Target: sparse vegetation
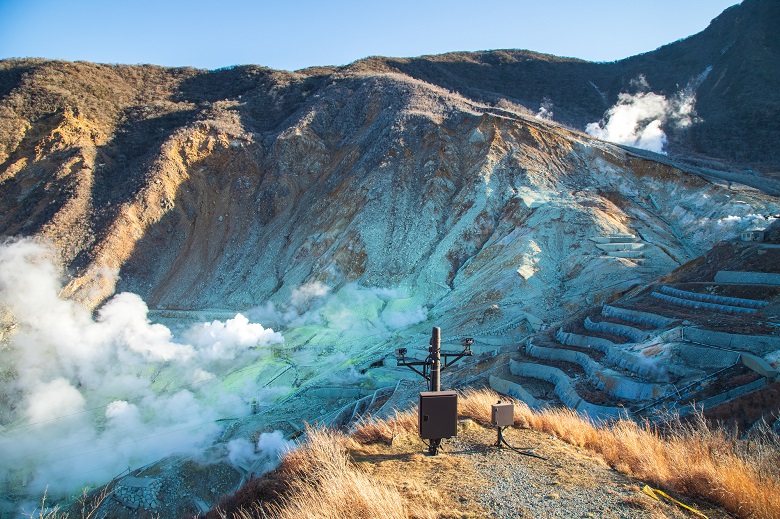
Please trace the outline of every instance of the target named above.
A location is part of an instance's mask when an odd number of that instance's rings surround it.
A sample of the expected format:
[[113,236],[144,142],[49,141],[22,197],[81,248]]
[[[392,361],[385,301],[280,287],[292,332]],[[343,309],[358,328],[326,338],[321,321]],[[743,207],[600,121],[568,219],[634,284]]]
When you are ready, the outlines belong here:
[[[613,468],[629,476],[683,496],[713,502],[740,518],[780,518],[780,442],[769,433],[758,433],[748,441],[740,439],[732,432],[709,425],[702,419],[685,422],[673,421],[662,428],[625,420],[609,423],[594,424],[568,409],[553,409],[536,412],[519,402],[515,402],[515,427],[543,432],[599,455]],[[322,429],[310,430],[300,448],[288,454],[277,471],[248,485],[266,490],[253,495],[245,489],[235,495],[251,499],[241,502],[236,499],[227,503],[233,510],[223,510],[213,517],[247,519],[257,517],[441,517],[443,497],[433,496],[413,501],[397,490],[406,475],[399,473],[397,479],[377,482],[354,462],[365,449],[382,449],[400,437],[416,435],[417,419],[413,411],[396,414],[392,419],[362,421],[349,436]],[[496,393],[486,390],[466,390],[459,400],[459,414],[483,426],[490,426],[490,406],[499,398]],[[632,503],[634,508],[643,509],[649,506],[637,496]]]
[[[394,485],[376,481],[352,462],[349,451],[358,447],[354,439],[337,432],[325,429],[309,429],[304,443],[285,457],[281,467],[270,476],[282,480],[282,492],[269,495],[270,499],[251,503],[232,513],[217,511],[217,517],[232,517],[242,519],[266,517],[298,519],[303,517],[337,519],[348,517],[407,518],[437,518],[435,498],[413,502],[405,499]],[[384,423],[386,427],[393,428],[389,423]]]
[[83,519],[90,519],[96,516],[98,510],[101,505],[112,493],[106,486],[100,490],[89,492],[85,488],[81,495],[69,510],[62,509],[59,505],[49,506],[46,505],[47,496],[45,492],[41,499],[40,507],[37,509],[24,515],[31,518],[40,519],[70,519],[76,517]]
[[[749,442],[741,441],[734,432],[711,426],[701,418],[687,422],[673,421],[662,429],[628,420],[599,424],[592,424],[570,409],[555,409],[533,412],[525,404],[516,402],[515,425],[551,434],[569,443],[599,453],[610,466],[630,476],[684,495],[705,499],[718,504],[740,517],[780,518],[780,475],[776,469],[780,464],[780,442],[771,433],[759,434]],[[485,391],[466,393],[460,412],[484,424],[489,423],[490,404],[494,403],[495,395]]]

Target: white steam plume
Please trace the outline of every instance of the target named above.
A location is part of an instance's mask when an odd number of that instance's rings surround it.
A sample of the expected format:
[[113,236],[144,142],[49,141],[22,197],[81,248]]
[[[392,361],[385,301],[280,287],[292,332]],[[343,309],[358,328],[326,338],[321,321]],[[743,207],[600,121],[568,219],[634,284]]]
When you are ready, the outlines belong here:
[[[606,112],[602,121],[587,124],[585,131],[590,135],[603,140],[649,150],[663,154],[667,143],[667,136],[662,127],[674,126],[680,129],[691,125],[694,119],[695,88],[699,81],[696,81],[670,98],[651,92],[639,92],[633,95],[625,92],[619,94],[617,103]],[[642,89],[649,89],[645,77],[641,76],[631,84]]]
[[[119,294],[106,303],[94,318],[82,306],[57,297],[62,285],[50,251],[32,240],[17,240],[0,245],[0,310],[13,316],[14,327],[0,347],[0,480],[36,495],[47,489],[53,494],[68,493],[84,485],[104,483],[123,470],[152,462],[172,453],[196,453],[212,442],[220,431],[214,420],[226,416],[240,416],[249,412],[247,403],[216,384],[202,384],[213,377],[211,371],[217,363],[250,355],[284,339],[280,334],[250,321],[240,314],[224,323],[216,321],[198,326],[185,333],[190,342],[177,342],[167,327],[149,322],[146,305],[137,294]],[[179,386],[164,391],[167,381]]]
[[286,305],[278,306],[269,302],[248,312],[253,319],[279,326],[293,327],[314,324],[337,330],[358,329],[371,332],[391,331],[417,324],[427,319],[427,309],[401,290],[385,288],[366,288],[353,283],[346,285],[334,294],[324,283],[317,281],[305,284],[294,291]]
[[279,462],[285,453],[293,449],[295,444],[291,441],[285,440],[281,431],[276,431],[269,433],[261,433],[255,445],[243,438],[232,440],[227,444],[228,458],[233,465],[239,467],[248,472],[256,474],[267,472],[278,466]]
[[[254,378],[227,377],[235,365],[250,366],[257,362],[273,362],[283,336],[257,323],[287,327],[285,334],[295,337],[293,362],[326,381],[341,384],[371,384],[371,377],[355,370],[354,360],[365,357],[367,344],[380,345],[397,330],[427,320],[427,308],[401,289],[370,288],[349,284],[336,291],[319,282],[308,283],[292,292],[290,300],[277,306],[271,303],[230,319],[197,324],[175,336],[168,327],[150,322],[146,305],[137,294],[116,294],[94,316],[76,303],[58,298],[63,283],[50,251],[29,239],[0,244],[0,311],[13,315],[13,331],[4,330],[0,347],[0,480],[31,495],[41,494],[48,485],[49,495],[67,494],[87,485],[103,484],[129,467],[140,467],[176,452],[196,456],[222,432],[215,422],[218,418],[247,416],[253,397],[264,407],[292,390],[284,386],[259,387]],[[238,443],[228,453],[241,457]],[[265,448],[252,446],[255,455]]]
[[260,344],[275,344],[282,343],[284,339],[281,334],[270,329],[264,329],[262,325],[255,323],[250,323],[248,319],[240,313],[236,317],[225,322],[215,321],[194,326],[184,334],[184,338],[197,348],[199,356],[204,360],[232,360]]
[[554,114],[554,106],[552,102],[549,98],[545,97],[540,104],[539,110],[536,114],[536,117],[547,120],[553,120]]

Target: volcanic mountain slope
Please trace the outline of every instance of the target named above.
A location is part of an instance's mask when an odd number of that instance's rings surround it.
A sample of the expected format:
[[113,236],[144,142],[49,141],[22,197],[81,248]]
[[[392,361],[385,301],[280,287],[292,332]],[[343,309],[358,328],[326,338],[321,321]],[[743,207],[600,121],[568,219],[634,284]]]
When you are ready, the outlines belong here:
[[[24,406],[37,399],[18,382],[25,377],[48,389],[66,387],[72,400],[89,410],[83,429],[113,447],[107,402],[114,412],[138,409],[176,422],[176,414],[128,403],[132,396],[101,381],[131,381],[140,401],[167,402],[172,390],[186,388],[187,410],[207,421],[206,444],[222,434],[220,419],[246,418],[222,436],[238,440],[265,429],[285,429],[274,406],[293,393],[301,398],[282,402],[296,420],[316,418],[364,394],[396,384],[399,370],[378,369],[394,347],[426,344],[431,325],[442,326],[446,338],[474,336],[474,353],[488,353],[638,284],[658,277],[749,226],[766,224],[767,216],[780,213],[778,197],[689,172],[673,160],[618,147],[530,114],[536,110],[524,96],[491,91],[480,80],[463,77],[453,84],[450,72],[424,77],[374,58],[343,67],[287,72],[249,66],[212,71],[24,60],[0,61],[0,237],[30,237],[50,244],[64,269],[63,295],[95,311],[95,321],[63,303],[57,318],[79,314],[74,326],[39,326],[41,319],[1,311],[0,421],[22,462],[13,462],[7,482],[22,499],[32,491],[27,482],[48,483],[47,462],[39,456]],[[166,331],[148,326],[145,301],[154,319],[168,324],[229,318],[239,313],[285,334],[223,358],[214,341],[202,347],[171,343]],[[55,352],[60,343],[89,344],[94,354],[87,370],[67,351],[58,359],[69,369],[46,371],[52,363],[18,347],[26,333],[36,348],[38,336],[53,340],[34,351]],[[125,317],[128,303],[141,311],[140,320],[119,330],[143,329],[141,338],[116,337],[105,329]],[[563,119],[591,120],[589,102],[567,105],[556,98]],[[143,458],[130,453],[117,468],[144,465],[168,453],[155,451]],[[501,84],[504,64],[484,65],[485,76]],[[498,52],[465,56],[464,62],[503,55]],[[40,372],[26,373],[14,359],[32,363]],[[124,357],[123,341],[141,349]],[[546,56],[534,63],[570,63]],[[249,417],[250,401],[264,408]],[[102,361],[115,353],[126,363]],[[71,430],[72,440],[83,437],[82,429]],[[149,350],[160,343],[174,352]],[[27,266],[44,263],[32,254]],[[5,302],[11,285],[0,287]],[[229,325],[214,320],[211,330]],[[116,475],[116,466],[98,468]]]
[[[759,217],[776,211],[775,200],[752,191],[737,193],[670,167],[629,156],[620,149],[526,115],[521,106],[491,107],[397,73],[373,74],[347,69],[325,76],[278,72],[252,67],[213,72],[58,63],[5,63],[7,69],[26,68],[23,83],[2,100],[8,128],[18,129],[4,134],[1,225],[5,236],[32,235],[53,241],[74,277],[64,291],[93,308],[117,289],[138,292],[151,306],[159,309],[253,308],[270,300],[284,303],[299,286],[316,280],[336,290],[350,282],[376,287],[406,286],[423,305],[466,306],[481,313],[495,304],[513,303],[512,318],[526,316],[534,324],[578,306],[586,293],[597,299],[615,288],[665,272]],[[607,254],[590,239],[611,234],[640,234],[644,253],[628,259]],[[102,86],[107,91],[125,89],[113,104],[87,88]],[[481,317],[472,312],[461,324]]]
[[[65,292],[93,308],[116,290],[116,274],[121,274],[120,289],[136,291],[154,306],[165,308],[251,308],[272,296],[285,301],[297,286],[315,279],[334,287],[353,281],[372,286],[408,285],[428,303],[444,296],[479,265],[499,265],[524,274],[489,282],[503,287],[491,299],[499,300],[519,283],[540,285],[551,300],[575,287],[573,299],[592,286],[616,283],[609,272],[635,275],[666,271],[734,231],[735,217],[772,212],[749,198],[729,208],[730,194],[692,176],[635,157],[554,124],[529,117],[547,98],[557,119],[578,129],[595,120],[641,76],[656,92],[670,96],[694,77],[697,119],[683,134],[667,127],[673,149],[773,165],[776,128],[777,80],[770,64],[778,55],[771,22],[779,17],[775,2],[749,0],[723,13],[702,33],[643,55],[604,65],[517,51],[462,53],[412,59],[370,58],[342,68],[322,67],[290,73],[249,66],[213,71],[6,59],[0,67],[0,228],[4,236],[37,236],[52,240],[73,278]],[[648,259],[627,262],[604,258],[586,237],[638,231],[649,245]],[[551,239],[514,229],[541,226],[553,229]],[[747,56],[757,63],[757,74],[743,74]],[[567,256],[594,258],[589,268]],[[532,302],[546,314],[551,305]]]
[[672,153],[713,157],[735,162],[742,167],[753,164],[766,171],[776,173],[780,167],[780,157],[775,145],[780,137],[778,110],[780,85],[780,42],[775,29],[780,22],[780,4],[771,0],[747,0],[723,12],[702,32],[647,53],[608,63],[596,63],[541,54],[523,50],[504,50],[469,53],[462,52],[415,58],[370,58],[359,64],[370,70],[397,71],[486,102],[500,103],[506,100],[522,105],[531,113],[554,114],[555,120],[579,129],[601,118],[625,93],[655,92],[671,99],[682,92],[695,97],[692,125],[662,124],[669,139],[669,149]]

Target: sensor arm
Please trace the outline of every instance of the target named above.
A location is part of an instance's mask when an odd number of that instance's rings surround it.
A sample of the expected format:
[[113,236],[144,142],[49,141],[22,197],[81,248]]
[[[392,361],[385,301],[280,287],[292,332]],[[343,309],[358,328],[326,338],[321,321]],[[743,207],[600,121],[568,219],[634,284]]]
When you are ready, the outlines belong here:
[[[428,375],[428,371],[430,364],[429,360],[422,361],[416,360],[410,361],[406,361],[404,357],[400,357],[402,358],[397,359],[397,366],[404,366],[408,367],[415,372],[430,382],[430,376]],[[422,371],[416,368],[416,366],[422,366]]]
[[[454,364],[462,358],[468,356],[472,356],[472,352],[469,348],[465,350],[460,352],[443,352],[439,355],[444,358],[444,362],[442,368],[448,367]],[[449,357],[456,357],[450,361]]]

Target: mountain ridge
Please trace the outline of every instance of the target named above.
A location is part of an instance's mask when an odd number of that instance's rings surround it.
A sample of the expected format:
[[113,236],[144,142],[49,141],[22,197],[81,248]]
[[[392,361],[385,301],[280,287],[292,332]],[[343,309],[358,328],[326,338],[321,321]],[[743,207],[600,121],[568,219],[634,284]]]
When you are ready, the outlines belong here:
[[[712,77],[706,78],[697,90],[696,112],[702,120],[687,133],[668,128],[671,152],[702,154],[744,163],[755,163],[776,172],[780,163],[772,145],[777,139],[777,99],[773,94],[780,83],[776,65],[780,47],[772,29],[780,20],[780,10],[775,3],[759,0],[749,0],[725,10],[701,32],[642,54],[611,62],[595,62],[545,55],[530,51],[509,49],[474,52],[460,52],[414,58],[366,58],[366,62],[377,62],[425,81],[486,100],[511,99],[534,112],[548,99],[556,109],[556,120],[578,129],[601,118],[606,110],[616,102],[619,93],[634,91],[632,83],[638,76],[645,76],[653,92],[671,96],[713,66]],[[745,141],[752,141],[760,150],[739,149]],[[723,126],[727,126],[740,138],[728,138]],[[749,81],[758,74],[755,82]]]

